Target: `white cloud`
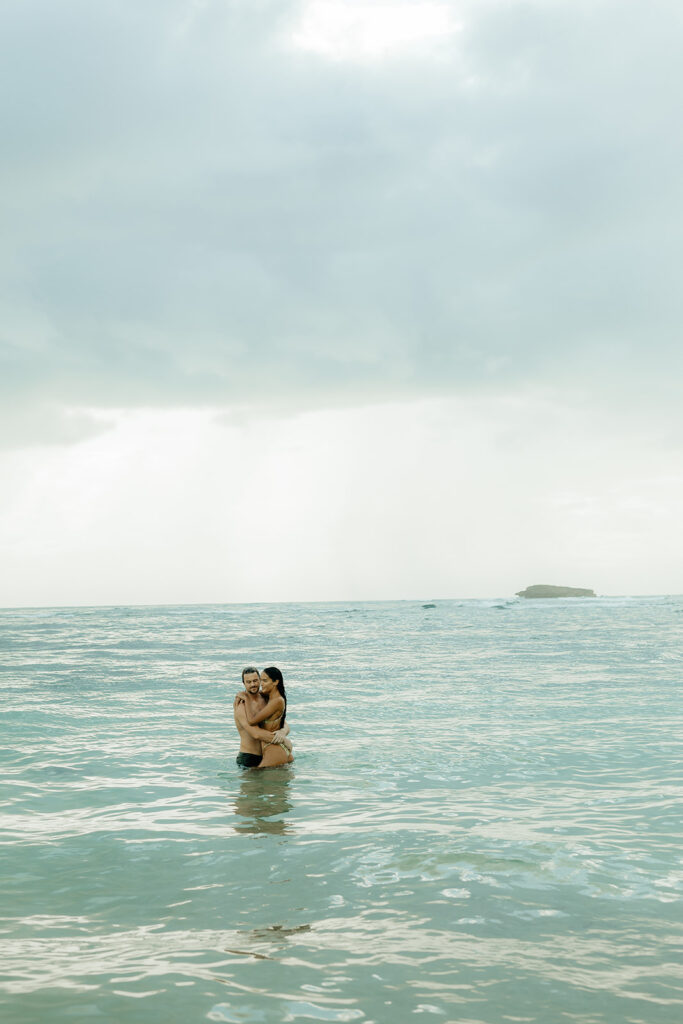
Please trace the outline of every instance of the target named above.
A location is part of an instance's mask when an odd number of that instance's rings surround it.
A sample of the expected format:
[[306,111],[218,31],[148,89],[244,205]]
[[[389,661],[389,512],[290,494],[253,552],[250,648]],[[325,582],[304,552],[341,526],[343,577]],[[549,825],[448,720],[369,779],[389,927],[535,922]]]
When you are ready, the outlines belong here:
[[373,61],[421,49],[425,44],[432,45],[452,36],[459,28],[452,5],[428,0],[310,0],[303,7],[299,23],[291,31],[290,38],[295,47],[333,60],[346,61]]

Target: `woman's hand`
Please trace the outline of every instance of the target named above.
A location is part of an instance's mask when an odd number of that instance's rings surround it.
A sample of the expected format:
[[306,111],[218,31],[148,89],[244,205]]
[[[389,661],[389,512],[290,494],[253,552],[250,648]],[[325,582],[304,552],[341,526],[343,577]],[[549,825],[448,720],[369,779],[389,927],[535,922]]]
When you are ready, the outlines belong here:
[[245,695],[242,693],[237,693],[234,699],[234,706],[236,706],[241,703],[244,703],[245,699]]

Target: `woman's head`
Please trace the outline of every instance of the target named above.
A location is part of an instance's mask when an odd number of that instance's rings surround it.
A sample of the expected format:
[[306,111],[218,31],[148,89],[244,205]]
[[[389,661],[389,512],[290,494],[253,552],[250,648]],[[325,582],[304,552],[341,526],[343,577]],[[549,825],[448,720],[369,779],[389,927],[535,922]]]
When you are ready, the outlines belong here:
[[280,724],[280,728],[284,725],[286,713],[287,700],[282,672],[276,666],[271,666],[261,671],[261,689],[269,695],[276,689],[284,700],[285,704]]

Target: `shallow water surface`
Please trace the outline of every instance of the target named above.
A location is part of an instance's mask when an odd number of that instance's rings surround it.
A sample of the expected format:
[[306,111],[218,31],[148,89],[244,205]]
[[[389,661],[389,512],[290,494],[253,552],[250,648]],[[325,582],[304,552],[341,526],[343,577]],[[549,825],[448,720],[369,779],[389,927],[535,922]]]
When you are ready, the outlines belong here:
[[[680,762],[683,598],[590,600],[337,604],[7,610],[0,612],[3,705],[0,996],[5,1024],[70,1020],[144,1022],[410,1022],[420,1015],[449,1024],[497,1024],[502,1021],[673,1024],[682,1020]],[[296,759],[291,767],[263,773],[236,769],[232,701],[244,663],[277,664],[284,670]]]

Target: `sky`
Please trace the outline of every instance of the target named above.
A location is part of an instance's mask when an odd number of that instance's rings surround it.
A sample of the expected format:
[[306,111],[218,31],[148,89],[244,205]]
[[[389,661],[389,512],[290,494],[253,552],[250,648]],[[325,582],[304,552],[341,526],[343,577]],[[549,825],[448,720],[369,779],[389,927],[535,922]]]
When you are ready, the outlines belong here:
[[3,137],[0,187],[0,605],[9,606],[500,597],[537,583],[586,586],[606,595],[683,593],[683,417],[681,411],[683,288],[682,8],[673,0],[103,0],[5,0],[0,13],[0,113]]

